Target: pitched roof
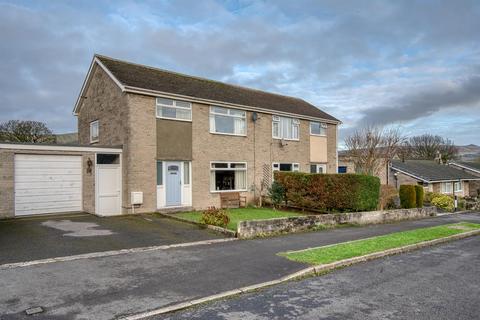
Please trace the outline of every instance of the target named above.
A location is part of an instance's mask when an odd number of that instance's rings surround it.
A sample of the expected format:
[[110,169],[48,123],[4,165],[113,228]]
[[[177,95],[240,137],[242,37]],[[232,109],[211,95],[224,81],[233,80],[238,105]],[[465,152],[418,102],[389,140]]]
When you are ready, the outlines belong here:
[[480,163],[476,162],[458,162],[456,161],[451,164],[453,165],[457,165],[469,169],[480,172]]
[[322,111],[313,105],[301,99],[239,86],[187,75],[123,61],[100,55],[94,55],[110,72],[121,84],[125,86],[197,98],[270,110],[274,112],[283,112],[339,122],[336,118]]
[[392,168],[396,169],[419,178],[422,180],[430,182],[441,181],[470,180],[479,180],[480,178],[466,172],[447,165],[438,164],[437,162],[428,160],[407,160],[403,162],[399,160],[393,160],[391,164]]

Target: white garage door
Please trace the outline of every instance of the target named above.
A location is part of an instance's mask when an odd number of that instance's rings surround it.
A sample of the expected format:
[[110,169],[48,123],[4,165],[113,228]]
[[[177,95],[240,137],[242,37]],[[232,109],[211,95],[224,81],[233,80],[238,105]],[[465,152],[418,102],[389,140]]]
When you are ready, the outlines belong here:
[[15,215],[17,216],[50,213],[80,211],[82,210],[82,167],[81,156],[45,155],[15,155]]

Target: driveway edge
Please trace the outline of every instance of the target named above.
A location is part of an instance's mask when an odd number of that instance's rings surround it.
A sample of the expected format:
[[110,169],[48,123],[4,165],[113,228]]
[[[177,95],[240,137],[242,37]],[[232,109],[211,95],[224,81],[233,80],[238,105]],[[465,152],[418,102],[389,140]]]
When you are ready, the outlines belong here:
[[247,293],[307,276],[322,274],[336,269],[376,259],[401,253],[409,252],[415,250],[469,237],[473,236],[480,235],[480,229],[471,231],[438,239],[426,241],[420,243],[382,251],[362,256],[347,259],[327,264],[309,267],[282,277],[278,279],[227,291],[217,294],[172,305],[141,313],[116,318],[119,320],[138,320],[153,316],[177,311],[191,307],[221,299],[227,298],[244,293]]
[[176,244],[155,246],[141,247],[125,249],[97,252],[68,256],[58,257],[23,262],[9,263],[0,265],[0,270],[11,269],[59,262],[64,262],[85,259],[106,257],[120,255],[124,254],[144,252],[160,250],[165,250],[177,248],[205,245],[227,242],[238,240],[237,238],[227,238],[223,239],[214,239],[183,243]]

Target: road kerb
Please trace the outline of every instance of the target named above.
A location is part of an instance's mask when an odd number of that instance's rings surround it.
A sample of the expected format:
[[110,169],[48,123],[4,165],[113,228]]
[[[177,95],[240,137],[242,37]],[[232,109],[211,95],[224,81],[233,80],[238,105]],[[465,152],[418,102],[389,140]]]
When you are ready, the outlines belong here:
[[227,291],[202,298],[176,304],[168,307],[164,307],[146,312],[118,318],[120,320],[140,320],[152,316],[179,311],[197,305],[241,294],[250,292],[286,282],[304,277],[327,272],[336,269],[380,258],[431,246],[438,244],[462,239],[473,236],[480,235],[480,229],[471,231],[442,238],[426,241],[419,243],[382,251],[362,256],[347,259],[327,264],[309,267],[285,276],[278,279],[248,286],[237,289]]

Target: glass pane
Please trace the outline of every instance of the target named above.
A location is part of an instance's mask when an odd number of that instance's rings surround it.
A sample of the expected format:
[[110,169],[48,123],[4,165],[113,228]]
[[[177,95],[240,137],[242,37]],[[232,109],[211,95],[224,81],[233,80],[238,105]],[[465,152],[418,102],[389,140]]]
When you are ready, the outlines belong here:
[[320,133],[320,124],[317,122],[311,122],[310,124],[311,134],[315,134],[319,135]]
[[234,116],[236,116],[245,117],[245,113],[247,112],[244,111],[232,109],[230,109],[230,114]]
[[316,165],[310,165],[310,173],[317,173],[316,170]]
[[280,171],[292,171],[292,164],[288,163],[281,163],[280,166]]
[[235,171],[234,182],[235,191],[236,190],[242,190],[246,189],[246,171],[242,170],[238,171]]
[[212,107],[212,111],[215,113],[226,114],[228,114],[228,109],[220,107]]
[[189,168],[189,164],[188,162],[184,162],[184,184],[190,184]]
[[231,166],[231,168],[244,168],[247,166],[243,163],[232,163]]
[[176,112],[176,118],[178,119],[191,120],[191,110],[183,109],[178,109],[177,107]]
[[157,98],[157,104],[160,104],[169,106],[173,106],[173,100],[169,99],[161,98]]
[[157,161],[157,185],[163,185],[163,163],[161,161]]
[[219,115],[215,115],[215,132],[224,133],[231,133],[231,134],[235,133],[235,127],[234,122],[235,118]]
[[172,118],[176,118],[176,109],[172,107],[161,107],[161,116],[163,117]]
[[191,104],[189,102],[181,101],[176,100],[175,102],[177,107],[186,108],[191,109]]
[[228,168],[228,163],[212,163],[212,168]]
[[225,170],[227,171],[216,171],[215,174],[215,190],[234,190],[235,186],[235,171],[229,170]]
[[274,122],[272,123],[273,129],[272,128],[273,136],[274,138],[278,138],[280,137],[279,134],[279,124],[278,122]]
[[119,155],[117,154],[97,154],[97,164],[119,164]]

